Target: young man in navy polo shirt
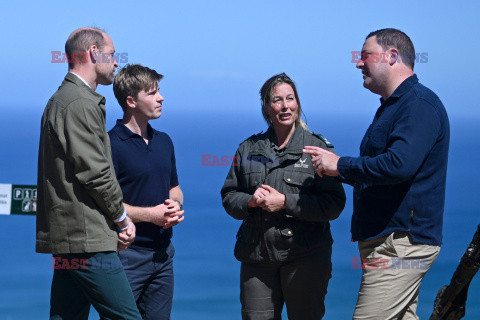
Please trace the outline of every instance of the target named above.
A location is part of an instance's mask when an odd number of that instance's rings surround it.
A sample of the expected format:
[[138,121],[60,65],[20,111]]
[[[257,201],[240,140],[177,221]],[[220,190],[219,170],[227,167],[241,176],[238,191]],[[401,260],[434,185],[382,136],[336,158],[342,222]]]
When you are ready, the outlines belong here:
[[120,119],[109,133],[111,141],[112,155],[115,172],[123,193],[125,208],[137,228],[137,238],[128,249],[118,252],[134,294],[138,308],[143,319],[170,319],[172,305],[174,281],[173,276],[173,262],[174,248],[171,242],[172,227],[184,220],[182,207],[183,195],[178,182],[173,144],[168,135],[152,128],[147,121],[161,117],[163,96],[160,96],[158,82],[164,77],[153,70],[138,64],[126,66],[119,71],[114,80],[114,93],[124,112],[123,119]]

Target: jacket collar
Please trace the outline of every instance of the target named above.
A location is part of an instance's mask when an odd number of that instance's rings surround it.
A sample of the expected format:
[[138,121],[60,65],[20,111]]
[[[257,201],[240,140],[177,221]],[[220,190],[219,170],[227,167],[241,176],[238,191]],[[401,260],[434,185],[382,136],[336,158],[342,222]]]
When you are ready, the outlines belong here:
[[87,85],[77,76],[76,75],[69,72],[65,77],[64,81],[66,82],[70,82],[74,84],[80,88],[83,92],[91,97],[97,104],[101,104],[105,105],[106,100],[105,97],[93,90]]
[[[289,141],[286,146],[282,150],[281,154],[298,154],[296,153],[302,154],[305,139],[305,135],[307,132],[303,127],[297,126],[294,131]],[[258,142],[253,145],[251,152],[254,153],[265,154],[266,150],[273,150],[277,147],[275,143],[276,139],[275,132],[272,126],[270,126],[264,135],[265,139],[262,144]]]
[[295,153],[295,154],[299,153],[301,154],[303,153],[303,149],[305,136],[305,131],[302,127],[298,126],[296,126],[295,130],[285,148],[285,153],[291,153],[289,154]]

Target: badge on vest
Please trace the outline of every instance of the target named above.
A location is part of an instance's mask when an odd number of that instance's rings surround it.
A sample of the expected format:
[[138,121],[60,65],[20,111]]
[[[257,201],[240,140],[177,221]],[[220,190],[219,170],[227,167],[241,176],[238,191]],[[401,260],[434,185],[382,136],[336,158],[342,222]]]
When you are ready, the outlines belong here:
[[295,168],[308,168],[308,165],[306,164],[305,163],[307,159],[307,158],[303,159],[298,159],[300,160],[296,163],[294,165]]

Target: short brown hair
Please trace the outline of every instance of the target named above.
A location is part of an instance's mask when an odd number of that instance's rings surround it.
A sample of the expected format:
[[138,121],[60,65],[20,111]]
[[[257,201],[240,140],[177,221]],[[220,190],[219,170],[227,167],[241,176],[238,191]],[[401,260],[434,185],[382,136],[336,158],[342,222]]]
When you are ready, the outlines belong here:
[[96,45],[100,51],[105,46],[106,42],[104,36],[105,32],[101,29],[97,28],[82,28],[75,31],[70,35],[65,44],[65,51],[69,60],[69,64],[68,62],[69,69],[72,69],[75,65],[74,59],[75,55],[82,54],[86,52],[92,45]]
[[414,46],[410,38],[403,32],[397,29],[391,28],[386,28],[371,32],[366,38],[367,39],[371,37],[376,36],[377,43],[381,46],[384,51],[385,51],[391,48],[396,48],[398,51],[400,56],[401,62],[409,66],[413,71],[416,56]]
[[114,78],[113,87],[114,94],[118,102],[124,111],[128,110],[127,97],[130,96],[136,98],[139,92],[148,90],[162,79],[163,75],[159,74],[154,70],[139,64],[128,64],[120,70]]

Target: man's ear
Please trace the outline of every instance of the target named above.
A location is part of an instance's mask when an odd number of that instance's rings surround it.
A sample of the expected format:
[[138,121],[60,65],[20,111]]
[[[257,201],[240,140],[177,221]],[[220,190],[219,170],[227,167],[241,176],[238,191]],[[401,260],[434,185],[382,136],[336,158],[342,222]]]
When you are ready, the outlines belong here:
[[390,52],[390,57],[389,64],[392,65],[396,63],[400,63],[400,56],[398,50],[394,48],[390,48],[388,51]]
[[130,96],[127,96],[127,97],[126,101],[129,108],[135,108],[136,106],[136,102],[134,98]]
[[96,62],[99,58],[99,51],[96,45],[93,45],[89,48],[88,52],[89,51],[90,56],[92,63],[96,63]]

